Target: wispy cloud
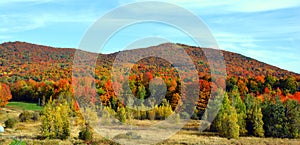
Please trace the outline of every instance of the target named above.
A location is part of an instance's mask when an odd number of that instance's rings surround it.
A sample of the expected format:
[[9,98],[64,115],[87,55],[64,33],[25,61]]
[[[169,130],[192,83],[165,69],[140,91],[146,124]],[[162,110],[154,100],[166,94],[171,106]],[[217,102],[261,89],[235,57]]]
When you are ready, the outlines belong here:
[[[300,6],[300,1],[296,0],[263,0],[265,1],[257,0],[246,1],[236,0],[225,0],[227,1],[221,0],[213,0],[215,1],[209,0],[159,0],[159,1],[172,3],[175,4],[185,7],[192,8],[198,8],[198,9],[210,7],[222,7],[222,9],[225,9],[233,11],[244,12],[252,12],[267,11],[281,9],[295,7]],[[131,1],[123,0],[119,0],[120,3],[123,4],[131,2],[137,2],[148,1],[146,0],[135,0]],[[218,11],[218,9],[215,9],[216,14]]]
[[53,1],[56,1],[54,0],[11,0],[7,1],[0,1],[0,4],[5,4],[20,3],[33,3],[37,2],[41,3],[45,3]]
[[[240,53],[286,69],[295,71],[300,73],[300,69],[298,66],[300,59],[295,55],[300,53],[299,47],[300,43],[300,29],[299,20],[300,0],[266,0],[262,1],[256,0],[249,1],[233,0],[218,0],[214,1],[210,0],[161,0],[159,1],[172,3],[190,10],[207,24],[222,49]],[[120,5],[134,2],[147,1],[145,0],[116,0],[118,1],[105,0],[89,2],[82,0],[2,0],[0,3],[0,42],[12,40],[31,40],[48,43],[45,45],[67,46],[72,43],[73,45],[69,47],[76,47],[80,40],[89,26],[99,18],[112,9]],[[146,25],[133,28],[125,28],[124,33],[119,33],[114,42],[118,41],[108,48],[110,52],[123,48],[126,43],[134,41],[147,36],[153,37],[164,37],[174,42],[185,43],[194,45],[183,33],[170,27],[159,25]],[[149,11],[147,15],[173,18],[173,22],[178,21],[192,29],[201,29],[184,21],[185,15],[178,12],[173,12],[167,7],[162,11]],[[121,22],[129,21],[120,17],[116,17],[111,19],[111,24],[105,27],[109,29]],[[138,9],[132,9],[127,11],[136,11],[136,13],[146,8],[142,6]],[[194,37],[206,37],[201,34]],[[169,15],[161,15],[161,13],[169,13]]]

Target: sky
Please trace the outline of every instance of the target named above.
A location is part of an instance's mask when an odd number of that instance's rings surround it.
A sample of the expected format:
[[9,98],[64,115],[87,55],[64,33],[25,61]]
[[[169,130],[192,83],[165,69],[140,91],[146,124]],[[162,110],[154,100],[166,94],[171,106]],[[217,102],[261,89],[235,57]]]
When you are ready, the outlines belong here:
[[[300,27],[299,23],[300,17],[300,0],[266,0],[262,1],[258,0],[213,0],[161,0],[184,8],[194,14],[205,23],[214,37],[220,49],[238,53],[284,69],[300,73],[300,47]],[[144,0],[9,0],[0,0],[0,43],[12,41],[21,41],[38,44],[56,47],[78,48],[82,38],[89,29],[99,18],[121,6],[131,3],[140,2]],[[150,37],[160,38],[153,41],[146,41],[135,47],[142,47],[148,45],[155,45],[165,40],[176,43],[182,43],[191,45],[195,45],[194,41],[183,32],[176,28],[166,24],[157,22],[144,22],[130,25],[119,30],[107,40],[107,42],[99,52],[102,53],[111,53],[125,49],[128,45],[136,41]],[[174,13],[173,16],[178,21],[184,20],[184,16],[178,13]],[[153,14],[158,15],[163,12],[158,11],[154,11]]]

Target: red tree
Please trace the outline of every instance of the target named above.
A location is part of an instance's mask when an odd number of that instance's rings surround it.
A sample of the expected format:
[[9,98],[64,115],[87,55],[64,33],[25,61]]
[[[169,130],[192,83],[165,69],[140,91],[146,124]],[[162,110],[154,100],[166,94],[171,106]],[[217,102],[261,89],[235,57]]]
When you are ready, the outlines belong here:
[[1,84],[0,82],[0,107],[4,107],[7,103],[8,105],[8,101],[11,99],[12,99],[11,91],[10,90],[9,86],[5,85],[7,84]]

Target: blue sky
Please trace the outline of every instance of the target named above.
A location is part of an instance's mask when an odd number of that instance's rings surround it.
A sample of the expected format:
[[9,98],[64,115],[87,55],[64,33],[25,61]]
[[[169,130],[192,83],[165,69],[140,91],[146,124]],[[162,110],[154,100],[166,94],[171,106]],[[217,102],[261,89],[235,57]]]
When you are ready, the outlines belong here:
[[[247,1],[237,0],[218,1],[204,0],[161,0],[164,2],[169,2],[185,8],[192,12],[205,22],[216,39],[220,48],[226,50],[239,53],[279,67],[285,69],[300,73],[300,56],[300,27],[299,23],[300,17],[300,0],[266,0],[262,1],[256,0]],[[15,41],[21,41],[57,47],[77,48],[81,39],[90,26],[99,18],[118,6],[140,1],[142,0],[132,0],[128,1],[122,0],[26,0],[14,0],[4,1],[0,1],[0,42]],[[157,37],[166,39],[172,42],[184,43],[194,45],[190,38],[176,29],[160,23],[145,23],[132,25],[121,30],[113,36],[111,38],[100,52],[103,53],[110,53],[124,49],[127,45],[137,40],[146,37]],[[174,14],[180,20],[180,14]],[[151,45],[152,41],[143,45]]]

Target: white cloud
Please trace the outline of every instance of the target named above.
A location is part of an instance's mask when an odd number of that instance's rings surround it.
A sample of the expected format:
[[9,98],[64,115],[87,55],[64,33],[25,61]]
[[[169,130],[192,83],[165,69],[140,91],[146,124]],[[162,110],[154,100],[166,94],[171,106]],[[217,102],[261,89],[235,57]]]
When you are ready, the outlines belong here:
[[43,13],[38,15],[30,13],[28,14],[23,14],[17,13],[19,14],[1,15],[0,16],[0,22],[1,20],[0,27],[0,32],[5,33],[10,33],[19,32],[36,29],[44,26],[51,23],[61,23],[68,22],[66,23],[72,22],[89,23],[94,21],[98,17],[95,15],[90,14],[92,13],[84,14],[80,13],[76,14],[58,13]]
[[[298,0],[263,0],[265,1],[257,0],[246,1],[238,0],[213,0],[215,1],[209,0],[157,0],[157,1],[173,3],[183,7],[190,8],[199,8],[197,9],[212,7],[218,7],[220,8],[215,11],[217,13],[219,9],[227,9],[228,10],[240,12],[253,12],[264,11],[288,8],[300,6],[300,1]],[[123,4],[128,3],[128,1],[126,0],[119,0],[119,3]],[[137,2],[148,1],[146,0],[133,0],[129,2],[133,2]]]
[[15,7],[17,5],[24,5],[22,6],[29,5],[36,5],[48,3],[53,2],[59,2],[59,0],[4,0],[0,1],[0,7],[4,7],[2,8],[9,7]]
[[298,0],[263,0],[265,1],[257,0],[253,0],[249,1],[241,1],[237,2],[230,6],[230,9],[237,11],[244,12],[253,12],[264,11],[280,9],[287,8],[295,7],[300,6],[300,1]]

